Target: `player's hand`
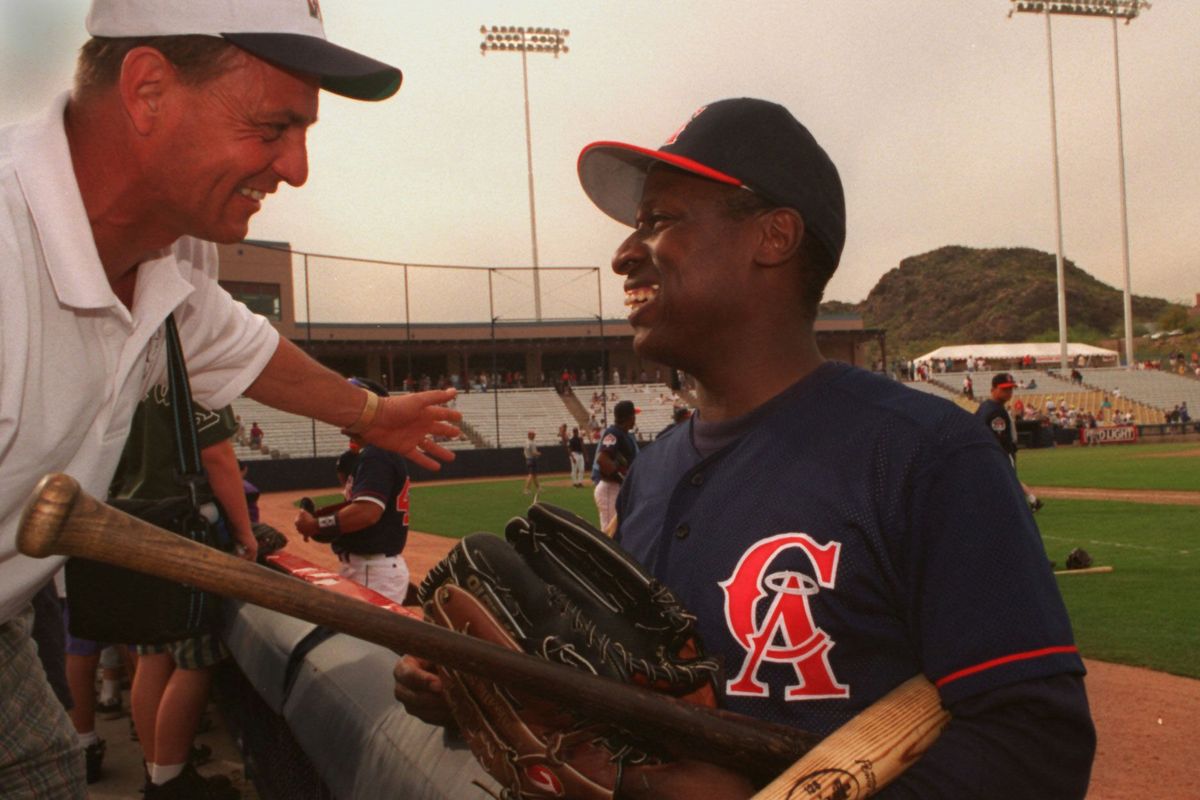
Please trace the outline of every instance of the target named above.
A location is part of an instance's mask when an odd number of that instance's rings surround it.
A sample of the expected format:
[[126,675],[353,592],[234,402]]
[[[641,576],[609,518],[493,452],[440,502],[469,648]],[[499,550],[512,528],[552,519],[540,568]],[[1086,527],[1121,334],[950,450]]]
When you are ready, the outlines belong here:
[[302,535],[305,542],[316,536],[319,530],[315,516],[307,510],[300,510],[294,520],[294,526],[296,531]]
[[258,542],[251,530],[234,531],[236,543],[235,548],[236,555],[248,561],[253,562],[257,561],[258,549]]
[[443,406],[457,395],[455,389],[447,389],[381,398],[375,421],[360,437],[364,442],[401,454],[417,465],[435,471],[440,469],[440,461],[448,462],[454,460],[454,453],[435,442],[433,436],[457,439],[462,433],[455,424],[463,418],[459,411]]
[[429,724],[442,726],[453,725],[453,719],[443,691],[443,683],[432,662],[411,656],[403,656],[396,664],[393,675],[395,681],[394,694],[396,699],[405,706],[408,713]]

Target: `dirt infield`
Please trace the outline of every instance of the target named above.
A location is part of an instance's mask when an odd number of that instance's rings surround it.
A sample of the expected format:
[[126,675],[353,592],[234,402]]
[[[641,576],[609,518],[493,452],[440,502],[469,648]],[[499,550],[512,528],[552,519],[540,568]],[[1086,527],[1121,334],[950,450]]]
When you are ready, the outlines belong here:
[[1173,505],[1200,505],[1200,491],[1146,490],[1130,490],[1095,488],[1043,487],[1031,487],[1035,494],[1044,499],[1104,500]]
[[[1195,790],[1194,779],[1200,759],[1200,742],[1195,733],[1200,714],[1200,681],[1122,665],[1086,660],[1088,695],[1098,734],[1098,747],[1088,800],[1118,800],[1142,796],[1185,797]],[[326,489],[264,495],[259,502],[262,519],[289,536],[288,550],[334,571],[338,562],[326,545],[304,541],[294,533],[295,500],[306,494],[315,496],[330,493]],[[404,554],[414,581],[419,581],[432,565],[436,564],[457,540],[412,531]],[[1101,499],[1136,499],[1117,495],[1135,494],[1138,502],[1183,502],[1200,505],[1200,492],[1116,492],[1105,490],[1044,488],[1037,491],[1047,497],[1083,497]],[[1178,495],[1189,499],[1171,499]],[[1069,492],[1098,494],[1065,494]]]

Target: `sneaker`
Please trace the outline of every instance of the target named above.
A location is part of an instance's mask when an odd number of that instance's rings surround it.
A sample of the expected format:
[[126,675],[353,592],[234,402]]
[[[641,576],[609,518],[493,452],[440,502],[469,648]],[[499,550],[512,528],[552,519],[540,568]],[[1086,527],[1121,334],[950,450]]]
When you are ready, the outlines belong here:
[[117,719],[124,715],[124,711],[121,700],[118,696],[107,701],[97,701],[95,705],[95,712],[97,717],[101,719],[110,720]]
[[102,764],[106,750],[106,744],[105,740],[101,739],[85,748],[86,776],[86,780],[89,785],[98,781],[102,775]]
[[146,789],[145,800],[240,800],[241,793],[226,776],[204,777],[198,773],[193,765],[187,764],[179,775],[164,784],[149,784]]

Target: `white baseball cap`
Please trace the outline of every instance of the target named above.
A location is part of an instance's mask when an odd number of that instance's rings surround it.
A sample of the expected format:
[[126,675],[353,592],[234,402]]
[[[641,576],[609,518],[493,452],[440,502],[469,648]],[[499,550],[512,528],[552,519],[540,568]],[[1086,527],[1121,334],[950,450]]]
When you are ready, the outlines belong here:
[[329,42],[325,36],[319,0],[93,0],[86,22],[87,33],[97,37],[138,37],[184,35],[207,35],[221,37],[254,55],[288,69],[320,77],[322,88],[340,95],[363,100],[383,100],[394,94],[400,87],[403,75],[399,69]]

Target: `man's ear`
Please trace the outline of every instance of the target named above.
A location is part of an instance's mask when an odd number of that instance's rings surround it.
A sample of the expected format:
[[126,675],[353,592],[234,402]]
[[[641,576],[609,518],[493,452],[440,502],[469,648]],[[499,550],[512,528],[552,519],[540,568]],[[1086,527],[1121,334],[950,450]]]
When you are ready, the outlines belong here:
[[756,259],[762,266],[777,266],[790,263],[798,252],[805,230],[804,221],[795,210],[787,208],[775,208],[763,214],[759,220],[761,235],[756,254]]
[[118,87],[123,105],[133,127],[142,136],[148,135],[162,118],[165,107],[164,100],[167,93],[176,81],[175,69],[162,53],[154,48],[144,46],[132,49],[125,55],[118,80]]

